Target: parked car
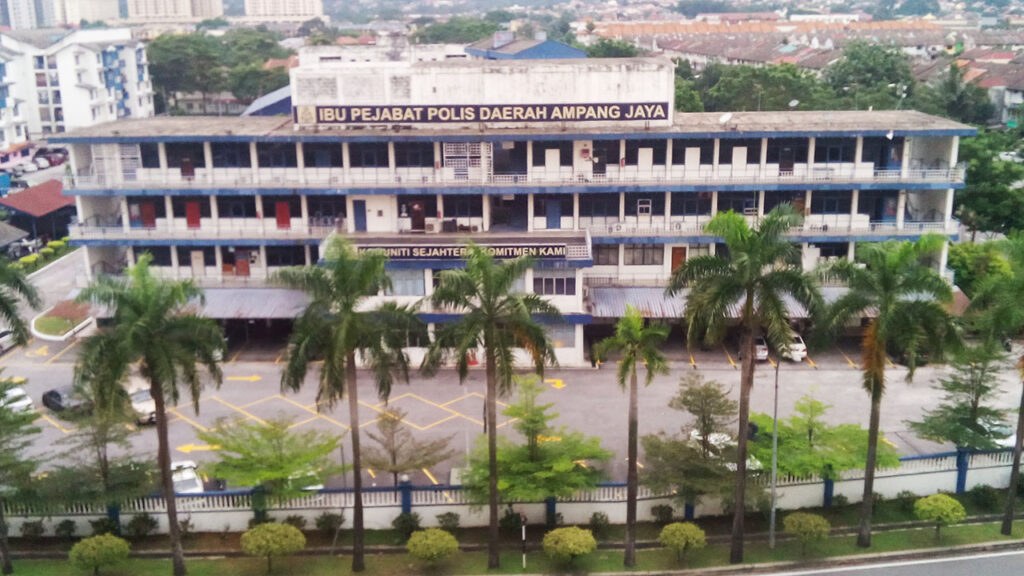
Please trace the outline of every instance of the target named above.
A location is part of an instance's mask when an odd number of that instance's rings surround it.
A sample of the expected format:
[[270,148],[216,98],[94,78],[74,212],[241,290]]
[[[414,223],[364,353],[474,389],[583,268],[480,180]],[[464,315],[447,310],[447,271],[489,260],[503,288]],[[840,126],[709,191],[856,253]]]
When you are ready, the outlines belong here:
[[10,189],[24,189],[29,187],[28,183],[24,179],[15,177],[10,180]]
[[33,155],[33,159],[42,157],[47,159],[50,163],[51,166],[62,164],[67,160],[68,152],[66,148],[56,147],[44,147],[36,149]]
[[12,168],[12,173],[19,176],[26,173],[31,173],[36,172],[40,169],[37,165],[31,162],[24,162],[17,165]]
[[129,387],[129,395],[132,408],[136,416],[136,420],[138,424],[156,424],[156,413],[155,402],[151,395],[149,387]]
[[25,390],[20,387],[14,387],[7,390],[2,398],[0,396],[0,407],[5,408],[17,413],[28,412],[33,411],[33,404],[31,399]]
[[90,408],[88,401],[75,391],[73,387],[69,385],[50,390],[42,396],[42,404],[54,412],[58,412],[66,410],[73,411],[81,410],[86,411]]
[[[755,360],[759,362],[763,362],[768,360],[769,350],[765,339],[762,335],[755,338]],[[739,349],[738,357],[742,360],[743,356],[743,349],[741,345]]]
[[204,492],[204,485],[202,480],[197,471],[197,464],[193,461],[172,461],[171,466],[172,478],[175,494],[194,494]]
[[6,329],[0,329],[0,354],[14,347],[16,343],[13,331]]
[[36,157],[33,161],[39,169],[45,169],[50,167],[51,165],[49,161],[46,157]]
[[785,354],[787,358],[795,362],[802,362],[807,355],[807,348],[800,334],[794,333],[792,340],[789,347],[789,351]]

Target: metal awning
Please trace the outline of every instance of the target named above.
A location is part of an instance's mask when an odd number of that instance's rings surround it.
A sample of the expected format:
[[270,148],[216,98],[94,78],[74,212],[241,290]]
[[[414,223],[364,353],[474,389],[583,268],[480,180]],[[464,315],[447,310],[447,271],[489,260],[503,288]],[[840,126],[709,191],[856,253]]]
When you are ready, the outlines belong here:
[[[589,309],[594,318],[622,318],[625,314],[627,305],[633,306],[646,318],[682,318],[685,314],[685,300],[689,290],[685,289],[675,296],[666,296],[664,287],[604,286],[590,287],[588,299]],[[784,298],[787,314],[790,319],[805,319],[808,315],[804,307],[788,296]],[[844,287],[829,286],[821,289],[823,298],[826,303],[833,302],[848,290]],[[730,318],[739,318],[740,303],[730,306],[729,312]]]
[[309,302],[309,298],[303,291],[280,288],[209,288],[204,291],[205,302],[198,314],[205,317],[217,319],[292,319],[300,315]]

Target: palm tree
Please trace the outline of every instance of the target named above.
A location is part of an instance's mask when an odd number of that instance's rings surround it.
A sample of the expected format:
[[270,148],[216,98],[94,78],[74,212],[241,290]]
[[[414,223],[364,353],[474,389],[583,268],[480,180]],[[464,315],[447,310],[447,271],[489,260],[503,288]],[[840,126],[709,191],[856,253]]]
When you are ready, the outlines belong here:
[[431,298],[433,306],[458,313],[458,321],[438,325],[434,339],[423,361],[422,370],[428,376],[433,375],[447,358],[453,358],[460,381],[466,380],[470,359],[479,347],[484,350],[487,388],[485,407],[489,462],[489,510],[488,565],[492,570],[499,567],[497,441],[497,394],[507,394],[512,389],[514,370],[514,348],[523,348],[529,353],[537,373],[542,375],[545,364],[556,364],[554,350],[542,326],[534,319],[535,314],[557,320],[561,317],[559,311],[535,293],[519,294],[513,292],[516,281],[532,266],[533,260],[526,256],[498,263],[487,249],[471,243],[466,248],[464,269],[441,271],[440,281]]
[[[994,340],[998,337],[1010,336],[1018,339],[1024,327],[1024,234],[1015,233],[1000,244],[1011,266],[1012,275],[992,275],[982,280],[967,311],[976,322],[984,337]],[[1024,433],[1024,389],[1020,401],[1010,481],[1007,494],[1001,531],[1003,535],[1011,535],[1012,529],[1016,494],[1019,481],[1019,471]],[[1017,364],[1024,382],[1024,353]]]
[[[186,573],[172,480],[166,411],[167,400],[177,405],[180,397],[179,385],[184,387],[192,401],[194,410],[198,413],[200,395],[203,385],[198,367],[203,367],[218,387],[222,380],[220,361],[226,348],[223,333],[215,321],[194,314],[194,303],[203,299],[202,290],[189,281],[181,282],[166,281],[152,276],[148,267],[153,256],[146,254],[139,259],[136,265],[128,268],[126,278],[101,277],[81,292],[78,298],[106,309],[112,316],[111,327],[103,329],[82,352],[93,357],[82,357],[84,365],[109,361],[109,354],[130,365],[137,362],[140,375],[149,382],[151,395],[155,403],[158,440],[158,461],[163,492],[166,502],[174,575],[182,576]],[[107,366],[103,369],[117,372],[119,368]]]
[[626,315],[616,323],[615,334],[601,341],[596,348],[597,357],[603,360],[612,351],[620,353],[617,375],[618,383],[624,388],[629,385],[628,431],[626,536],[624,558],[624,565],[632,568],[635,564],[636,512],[638,489],[637,459],[638,455],[638,365],[642,363],[646,367],[645,386],[649,386],[656,374],[668,374],[668,363],[658,348],[668,337],[668,327],[656,324],[645,327],[643,316],[632,306],[627,304]]
[[959,330],[942,304],[952,300],[952,289],[926,261],[941,250],[945,237],[927,234],[915,242],[888,242],[857,245],[856,263],[841,261],[822,271],[823,275],[844,282],[849,290],[829,306],[823,325],[826,334],[834,334],[863,317],[873,315],[864,330],[861,342],[863,385],[871,399],[868,445],[860,524],[857,541],[858,546],[869,547],[871,542],[871,525],[873,502],[873,485],[876,463],[881,401],[885,391],[885,368],[889,353],[903,355],[908,361],[907,382],[913,377],[918,353],[925,350],[937,353],[956,346],[959,341]]
[[771,349],[787,351],[793,336],[784,299],[789,296],[812,314],[820,308],[821,298],[815,279],[801,270],[799,247],[783,237],[787,231],[801,222],[801,216],[788,204],[780,204],[762,219],[757,229],[751,229],[744,217],[731,211],[717,214],[704,229],[706,233],[723,239],[728,249],[728,257],[702,256],[690,259],[673,274],[667,291],[672,295],[689,288],[686,301],[687,341],[689,347],[699,340],[715,345],[725,337],[727,324],[738,305],[741,354],[741,382],[737,439],[736,479],[730,562],[742,563],[747,471],[747,448],[750,399],[755,367],[755,339],[762,331]]
[[408,358],[403,350],[411,333],[423,329],[412,308],[385,303],[372,310],[364,310],[365,301],[392,285],[386,271],[387,256],[381,251],[359,252],[342,237],[334,237],[328,245],[323,266],[287,268],[277,273],[275,279],[288,286],[302,290],[310,296],[310,303],[295,323],[286,352],[281,382],[282,389],[300,390],[312,362],[322,361],[316,398],[318,409],[331,408],[344,396],[348,397],[353,474],[353,550],[352,571],[357,572],[365,569],[357,373],[357,354],[372,373],[378,395],[383,401],[388,398],[396,377],[408,382]]
[[23,270],[14,266],[5,258],[0,258],[0,322],[6,325],[13,333],[17,344],[22,345],[27,342],[30,332],[28,326],[19,313],[19,304],[23,301],[33,309],[38,308],[41,304],[41,300],[36,289],[29,281]]

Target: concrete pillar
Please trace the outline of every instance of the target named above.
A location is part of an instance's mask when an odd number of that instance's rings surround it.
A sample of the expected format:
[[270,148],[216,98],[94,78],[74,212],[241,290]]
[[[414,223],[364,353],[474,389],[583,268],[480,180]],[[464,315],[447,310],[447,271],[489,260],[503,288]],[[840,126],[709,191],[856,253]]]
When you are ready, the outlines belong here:
[[208,141],[204,141],[203,144],[204,164],[207,175],[207,181],[212,184],[214,181],[212,144]]
[[[624,166],[623,162],[626,156],[626,142],[623,138],[621,141],[620,139],[619,156],[619,164],[620,168]],[[619,174],[620,179],[624,178],[624,170],[620,169]]]
[[[440,219],[444,218],[444,207],[443,198],[444,198],[442,194],[436,194],[436,203],[439,220]],[[440,222],[438,222],[438,231],[440,231]]]
[[311,224],[309,216],[308,201],[308,196],[304,194],[300,196],[300,208],[301,218],[304,226],[308,228]]
[[348,170],[351,168],[349,142],[342,142],[342,166],[347,175]]
[[808,174],[811,174],[814,163],[815,152],[816,146],[816,137],[810,137],[808,143],[808,159],[807,157]]
[[904,189],[899,191],[897,210],[897,229],[902,230],[904,227],[904,217],[906,205],[907,193]]
[[166,142],[157,142],[158,150],[158,157],[159,167],[162,172],[166,172],[168,168],[168,164],[166,150]]
[[856,139],[854,161],[855,165],[862,163],[863,151],[863,145],[864,141],[863,136],[857,136]]
[[126,247],[126,260],[128,266],[133,266],[136,262],[135,258],[134,247],[130,245]]
[[718,196],[719,192],[716,190],[712,192],[712,196],[710,210],[710,214],[713,218],[718,212]]
[[625,217],[626,195],[625,193],[619,193],[619,222],[625,222]]
[[[573,230],[580,230],[579,221],[579,194],[574,192],[573,197]],[[582,284],[577,284],[580,286]]]
[[391,175],[393,181],[396,171],[396,158],[394,142],[389,141],[387,144],[388,166],[389,170],[389,175]]
[[949,244],[948,238],[943,244],[940,254],[939,270],[940,274],[944,273],[948,266]]
[[534,270],[533,268],[528,268],[524,274],[524,293],[532,293],[534,292],[533,288]]
[[266,246],[262,244],[259,248],[259,265],[263,270],[265,276],[267,272],[267,265]]
[[847,257],[848,261],[853,262],[855,258],[855,251],[856,243],[852,241],[848,243],[848,252]]
[[482,231],[489,231],[491,220],[491,207],[490,196],[484,194],[482,197]]
[[664,207],[663,217],[664,219],[664,228],[669,229],[668,223],[670,219],[671,213],[671,192],[665,192]]
[[260,183],[260,176],[257,142],[249,142],[250,154],[250,162],[254,185]]
[[851,224],[854,217],[858,214],[859,206],[859,189],[852,189],[851,198],[851,209],[850,213],[851,217]]
[[909,174],[911,160],[912,146],[912,138],[906,137],[903,144],[903,149],[901,163],[901,177],[906,178]]
[[307,183],[307,179],[305,171],[305,161],[303,147],[303,145],[300,141],[295,143],[296,150],[297,166],[299,181],[302,185]]
[[619,243],[618,245],[617,271],[617,277],[620,278],[623,276],[624,264],[624,244]]
[[127,198],[122,196],[120,199],[120,205],[122,220],[123,229],[125,233],[130,232],[130,215]]
[[311,266],[313,263],[311,255],[311,245],[305,245],[304,248],[305,266]]
[[716,138],[713,143],[713,162],[712,164],[714,173],[717,174],[720,161],[720,139]]
[[179,262],[177,246],[170,246],[170,255],[172,274],[173,279],[179,279]]
[[211,220],[215,230],[219,223],[219,210],[217,202],[217,196],[213,195],[209,195]]
[[[351,195],[345,195],[346,209],[346,215],[345,222],[346,232],[350,234],[355,232],[354,223],[355,218],[354,217],[353,203]],[[440,194],[438,197],[438,208],[441,209]]]
[[222,254],[223,246],[215,246],[215,255],[216,275],[220,278],[223,274],[223,252]]
[[666,179],[671,172],[674,143],[674,142],[671,138],[667,139],[666,148],[665,169]]
[[954,194],[954,189],[947,189],[945,193],[944,222],[944,232],[948,232],[952,222],[953,216]]
[[527,232],[533,231],[534,227],[533,217],[534,215],[534,194],[530,193],[527,198]]
[[812,190],[806,190],[805,195],[804,214],[805,216],[811,214],[812,196]]
[[172,197],[169,195],[165,195],[164,198],[166,218],[168,229],[169,232],[174,230],[174,218]]
[[533,141],[526,141],[526,156],[527,178],[528,182],[533,180]]
[[[424,286],[425,290],[424,293],[425,297],[429,298],[434,293],[434,288],[432,279],[433,277],[433,273],[431,269],[423,269],[424,277]],[[428,325],[428,329],[434,325],[430,324],[432,325]]]
[[765,196],[766,192],[762,190],[758,192],[758,197],[757,214],[759,218],[764,216],[765,212]]
[[759,161],[760,163],[760,172],[759,172],[762,176],[766,173],[767,159],[768,138],[764,137],[765,138],[761,138],[760,157]]
[[953,136],[951,139],[950,153],[949,158],[949,166],[951,169],[955,167],[958,161],[959,140],[959,136]]

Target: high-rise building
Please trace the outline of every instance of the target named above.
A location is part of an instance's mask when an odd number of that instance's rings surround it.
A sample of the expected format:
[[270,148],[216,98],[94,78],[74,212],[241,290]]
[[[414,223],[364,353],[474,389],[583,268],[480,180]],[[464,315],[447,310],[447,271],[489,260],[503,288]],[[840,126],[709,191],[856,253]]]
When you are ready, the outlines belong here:
[[[674,65],[666,59],[478,60],[355,62],[303,55],[291,73],[292,117],[159,117],[94,126],[52,139],[69,145],[79,223],[71,232],[72,243],[82,247],[91,274],[118,273],[148,252],[155,275],[192,280],[207,287],[203,314],[223,320],[230,331],[255,323],[287,332],[306,295],[264,283],[282,267],[315,263],[324,256],[323,241],[337,233],[361,250],[383,250],[393,285],[372,300],[416,305],[428,326],[452,321],[458,313],[428,305],[439,271],[459,267],[468,240],[488,248],[499,260],[529,253],[535,261],[514,289],[538,294],[561,311],[561,318],[544,320],[561,366],[587,364],[588,344],[605,335],[630,304],[651,320],[673,320],[684,314],[685,298],[665,295],[667,278],[688,258],[722,252],[722,240],[707,233],[705,226],[717,212],[733,211],[755,225],[774,207],[787,202],[805,216],[787,235],[800,249],[804,268],[854,256],[854,243],[916,238],[927,232],[957,238],[960,224],[953,217],[954,190],[964,187],[964,169],[957,161],[959,138],[977,134],[974,127],[914,111],[802,111],[714,113],[674,113]],[[408,349],[413,364],[422,358],[424,342],[411,340]],[[947,248],[933,262],[946,277]],[[792,306],[792,321],[805,321],[806,312]],[[844,288],[828,286],[832,298]]]
[[245,0],[245,15],[247,19],[260,20],[306,20],[324,16],[322,0]]
[[127,0],[127,10],[126,19],[133,22],[180,22],[215,18],[223,15],[223,0]]
[[63,23],[71,25],[77,25],[83,21],[94,22],[110,22],[119,20],[121,16],[121,0],[56,0],[60,3],[57,5],[58,21],[63,17]]
[[[7,26],[15,30],[19,30],[30,29],[39,27],[37,16],[37,0],[0,0],[0,25]],[[53,1],[51,0],[39,0],[42,1]]]

